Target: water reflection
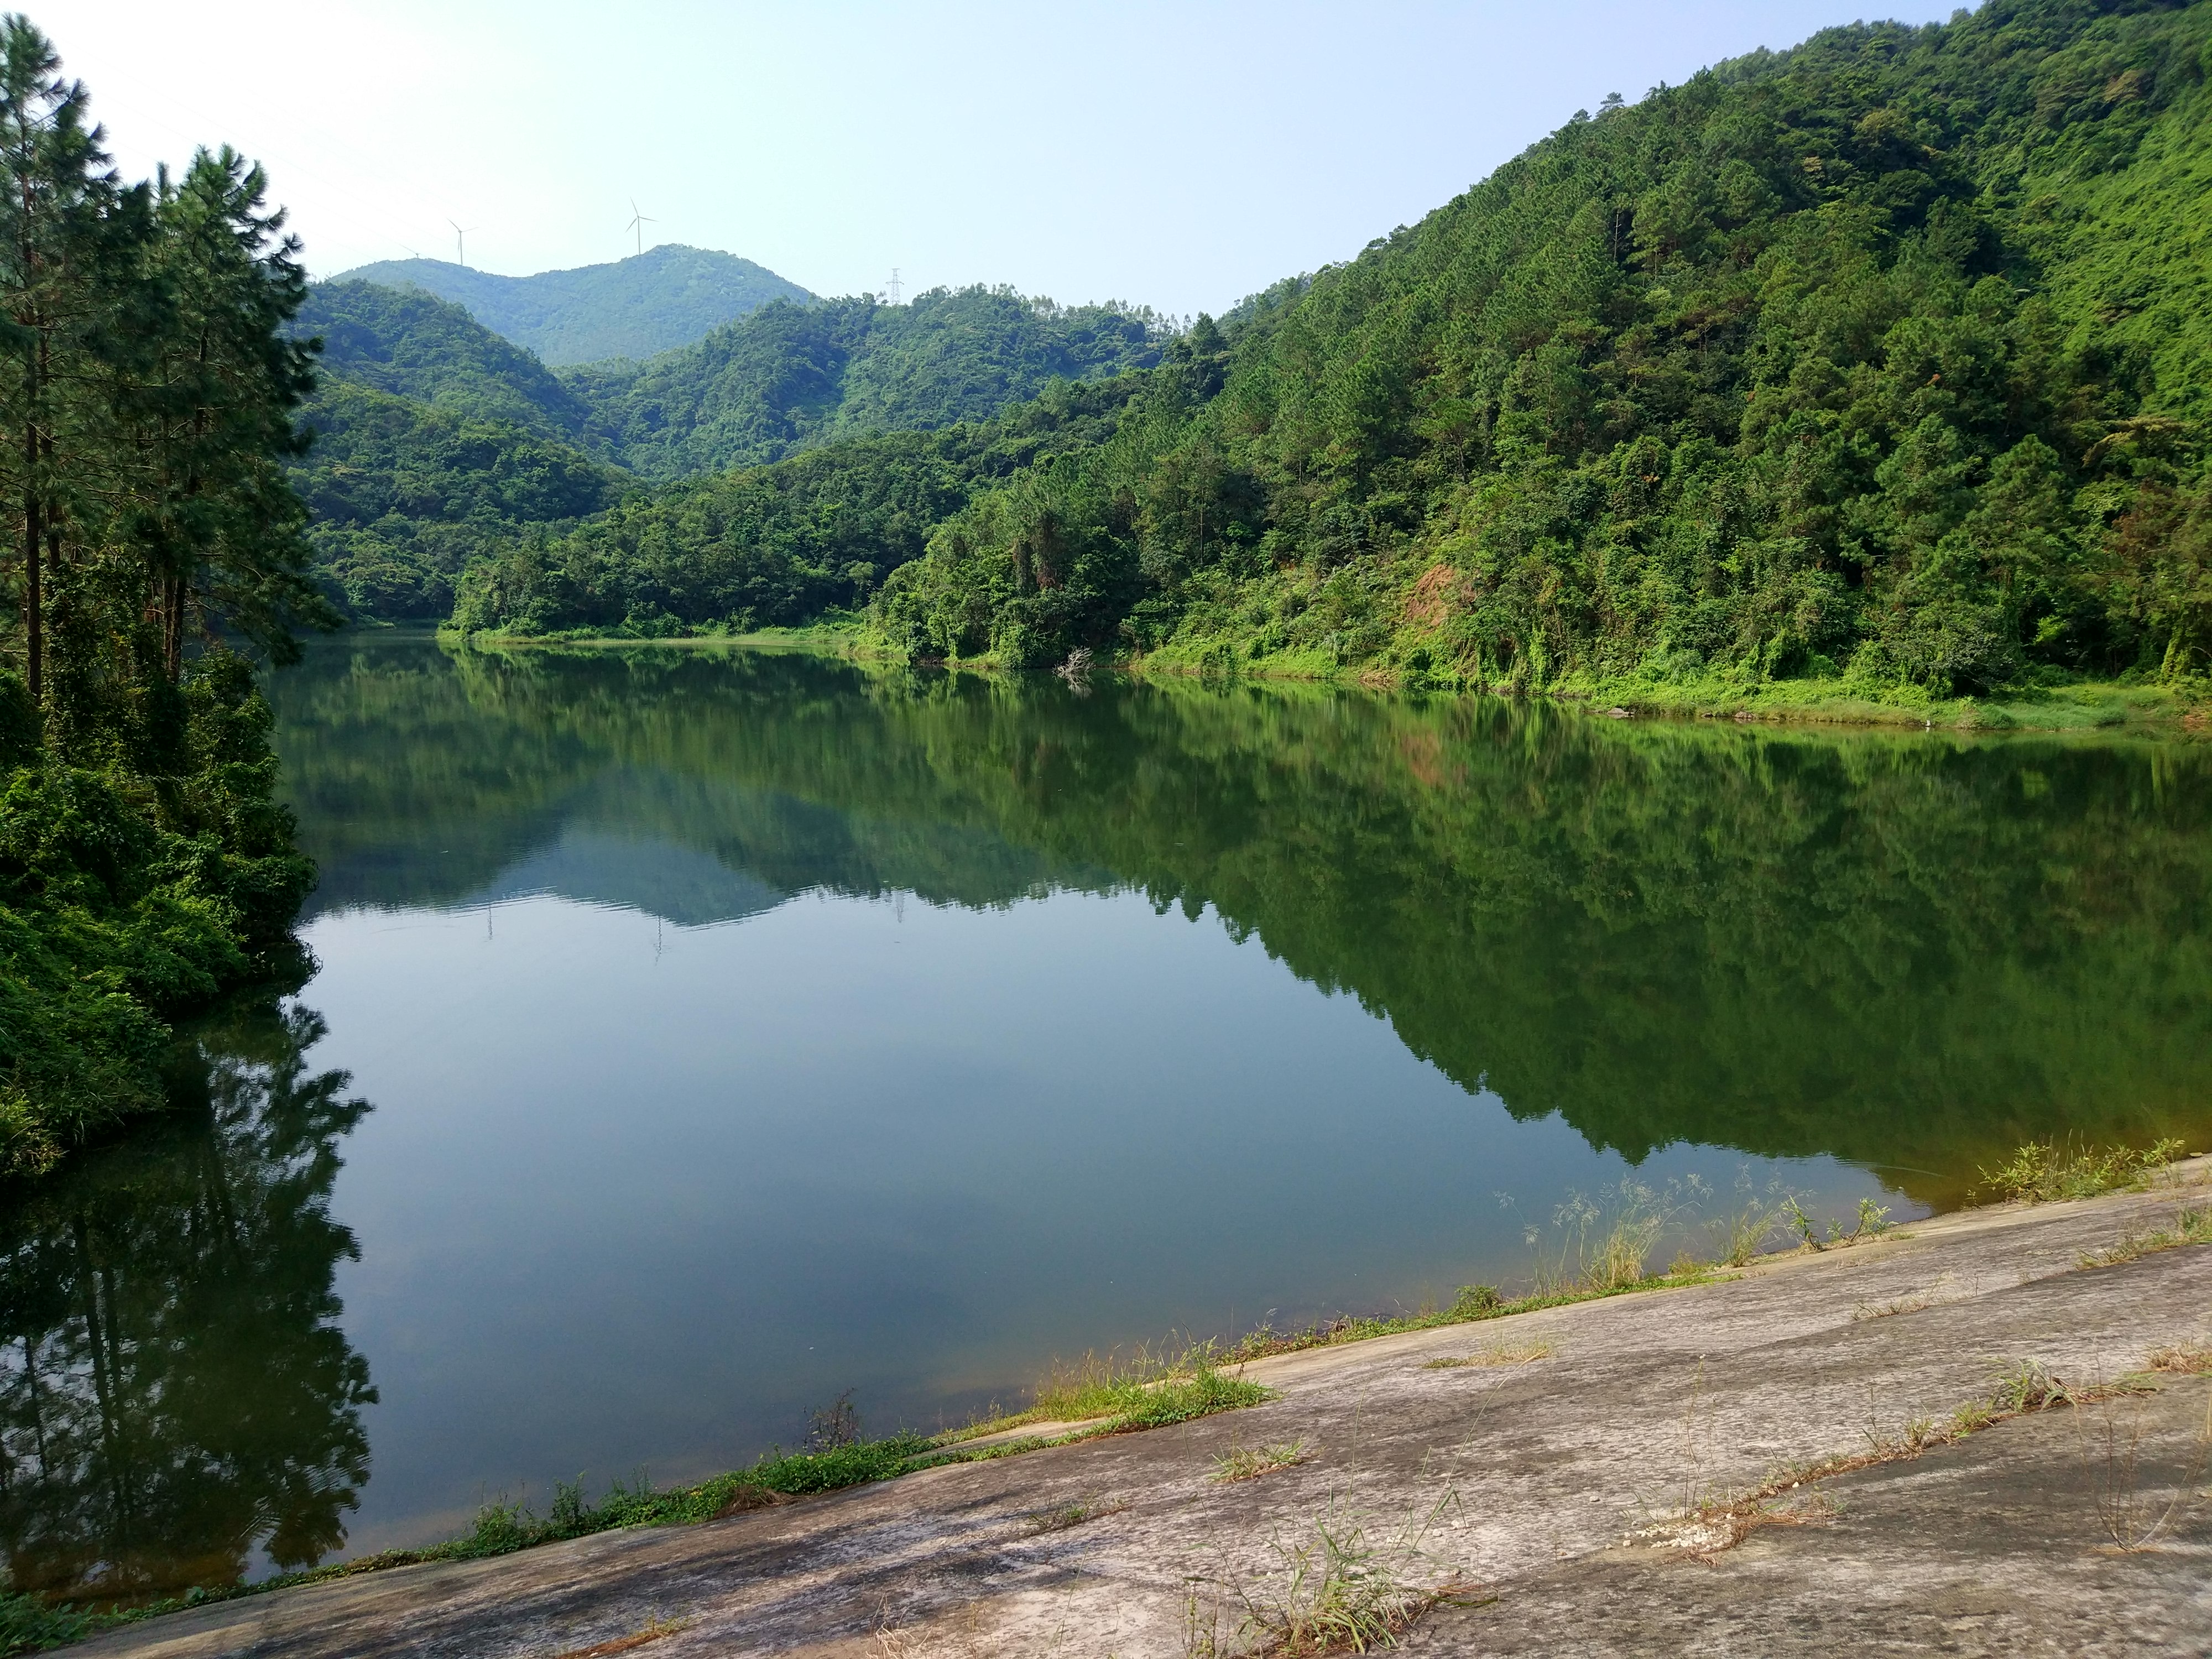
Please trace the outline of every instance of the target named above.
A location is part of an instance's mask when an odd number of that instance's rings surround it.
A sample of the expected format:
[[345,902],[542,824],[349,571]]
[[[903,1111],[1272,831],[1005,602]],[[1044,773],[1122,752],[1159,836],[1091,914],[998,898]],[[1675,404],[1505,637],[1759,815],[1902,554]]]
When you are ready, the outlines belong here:
[[68,1595],[141,1595],[453,1532],[484,1497],[635,1472],[675,1480],[746,1462],[849,1387],[879,1429],[1011,1399],[1054,1352],[1401,1304],[1529,1270],[1523,1225],[1638,1167],[1654,1185],[1781,1182],[1847,1218],[1861,1198],[1952,1203],[1975,1168],[2030,1134],[2204,1141],[2212,1107],[2212,765],[2192,745],[1954,738],[1606,720],[1538,705],[1370,697],[1278,685],[983,680],[755,653],[447,654],[423,636],[337,640],[276,682],[286,783],[324,877],[305,930],[325,962],[307,1012],[240,1019],[204,1034],[173,1116],[40,1188],[0,1195],[0,1525],[15,1583]]
[[1562,1114],[1592,1145],[1638,1158],[1679,1140],[1886,1166],[1918,1198],[1954,1203],[1977,1162],[2032,1133],[2136,1138],[2202,1131],[2212,1027],[2212,772],[2200,747],[1616,722],[1507,702],[1383,700],[1279,686],[1024,683],[878,672],[796,655],[441,654],[404,639],[328,659],[286,686],[287,764],[326,875],[319,904],[465,904],[534,890],[635,906],[680,922],[753,915],[793,892],[914,893],[933,902],[989,907],[1046,890],[1141,890],[1158,908],[1214,911],[1316,987],[1351,992],[1463,1088],[1495,1090],[1519,1117]]
[[91,1156],[36,1188],[10,1193],[0,1217],[0,1531],[14,1587],[65,1599],[134,1599],[235,1581],[261,1559],[281,1569],[307,1566],[340,1547],[369,1465],[361,1407],[376,1400],[365,1363],[338,1328],[333,1273],[356,1246],[328,1208],[340,1141],[368,1110],[339,1073],[310,1071],[302,1056],[323,1033],[312,1012],[267,1010],[210,1028],[176,1070],[177,1111],[128,1142]]

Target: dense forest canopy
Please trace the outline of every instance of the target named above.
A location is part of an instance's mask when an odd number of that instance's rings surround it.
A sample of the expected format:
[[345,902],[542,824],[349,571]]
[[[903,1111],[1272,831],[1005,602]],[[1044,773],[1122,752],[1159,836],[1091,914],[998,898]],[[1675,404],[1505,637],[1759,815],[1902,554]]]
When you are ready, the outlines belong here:
[[1629,677],[1829,675],[1971,692],[2042,670],[2201,667],[2212,647],[2212,523],[2201,427],[2212,308],[2206,249],[2209,5],[2000,0],[1945,25],[1843,27],[1577,120],[1446,207],[1254,312],[1231,336],[1200,326],[1179,343],[1179,368],[1109,447],[1035,471],[967,506],[881,596],[882,625],[917,653],[1052,661],[1079,644],[1376,664],[1520,688]]
[[292,483],[314,514],[308,532],[319,573],[349,612],[386,618],[442,619],[452,610],[454,580],[472,559],[495,556],[518,535],[560,528],[619,501],[628,487],[623,472],[568,444],[500,419],[468,416],[332,378],[321,386],[304,410],[316,441],[293,466]]
[[866,297],[799,307],[784,302],[765,307],[688,349],[646,363],[579,369],[571,380],[600,410],[615,456],[647,477],[672,478],[773,461],[806,446],[840,437],[930,429],[987,418],[1008,404],[1035,398],[1052,381],[1091,380],[1158,361],[1163,325],[1150,312],[1118,306],[1062,307],[998,287],[926,291],[902,306],[884,306]]
[[[1723,65],[1632,106],[1611,98],[1418,224],[1191,329],[1131,382],[1113,430],[964,496],[909,562],[910,537],[863,562],[900,568],[874,599],[877,629],[911,654],[1044,665],[1077,648],[1308,672],[1352,670],[1511,689],[1832,678],[1871,692],[1973,693],[2056,675],[2202,672],[2212,654],[2212,502],[2203,471],[2212,314],[2207,73],[2212,5],[2154,0],[2002,0],[1938,26],[1856,25]],[[467,613],[472,626],[607,626],[607,593],[634,592],[645,629],[800,619],[842,594],[796,580],[761,584],[793,597],[761,610],[745,589],[665,579],[686,562],[786,563],[768,536],[734,547],[723,528],[669,526],[570,611],[538,599],[575,550],[557,540],[507,556],[539,567],[527,601]],[[720,415],[678,399],[665,467],[713,465],[697,434],[804,433],[859,469],[793,357],[784,393],[753,375]]]
[[543,437],[583,442],[592,424],[592,408],[533,355],[481,325],[463,307],[426,294],[360,281],[338,281],[311,287],[292,328],[297,337],[319,339],[323,376],[428,404],[455,416],[507,422]]
[[290,816],[274,804],[268,711],[240,646],[288,658],[295,627],[331,620],[307,574],[307,513],[286,479],[313,356],[283,331],[305,295],[305,280],[258,169],[228,150],[198,153],[183,173],[128,185],[109,167],[82,86],[64,77],[52,47],[26,20],[0,17],[0,485],[7,623],[0,630],[0,1177],[47,1169],[70,1146],[121,1115],[161,1104],[166,1018],[271,970],[313,872],[293,848]]
[[1093,448],[1114,430],[1137,383],[1126,376],[1091,383],[1055,382],[1043,396],[984,421],[925,432],[895,432],[808,449],[772,465],[732,471],[631,498],[605,514],[568,529],[541,531],[471,565],[460,580],[453,619],[462,629],[505,627],[535,631],[580,627],[658,635],[694,631],[702,618],[737,626],[799,623],[864,604],[889,571],[921,556],[933,530],[991,484],[1017,476],[1045,457]]
[[[964,502],[981,471],[962,461],[963,486],[915,503],[912,457],[940,447],[964,458],[991,447],[997,436],[974,430],[935,447],[890,438],[981,422],[1062,381],[1091,381],[1158,359],[1164,325],[1148,313],[1113,307],[1064,307],[1000,289],[933,290],[896,307],[866,299],[764,306],[691,346],[646,362],[605,364],[559,376],[462,309],[425,293],[340,280],[313,288],[293,331],[323,342],[324,387],[307,412],[319,440],[294,477],[313,507],[319,569],[332,599],[353,615],[390,618],[446,617],[471,562],[511,564],[514,549],[561,539],[580,519],[628,499],[631,478],[682,480],[646,511],[647,521],[696,524],[699,494],[772,503],[745,544],[756,573],[737,586],[713,569],[727,542],[674,544],[700,556],[676,602],[686,621],[750,614],[763,620],[805,620],[828,606],[863,600],[884,570],[920,555],[929,529]],[[839,459],[757,479],[747,469],[827,447]],[[653,577],[635,583],[640,625],[651,629],[667,583]],[[631,606],[599,596],[567,622],[623,623]],[[630,514],[594,528],[595,545],[634,543],[637,519]],[[816,510],[826,476],[844,510],[834,521]],[[902,503],[895,514],[850,510],[854,497]]]

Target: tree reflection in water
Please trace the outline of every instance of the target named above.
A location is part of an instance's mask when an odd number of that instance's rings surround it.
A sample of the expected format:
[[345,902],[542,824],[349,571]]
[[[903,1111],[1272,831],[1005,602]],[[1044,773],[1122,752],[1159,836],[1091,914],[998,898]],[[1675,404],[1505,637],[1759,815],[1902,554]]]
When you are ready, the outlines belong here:
[[234,1582],[254,1570],[257,1552],[280,1570],[307,1566],[338,1547],[369,1468],[361,1407],[376,1401],[366,1364],[338,1328],[335,1267],[358,1254],[352,1235],[329,1213],[341,1139],[370,1108],[346,1096],[347,1073],[308,1071],[304,1057],[324,1031],[312,1012],[270,1008],[221,1021],[181,1048],[172,1117],[33,1188],[0,1195],[0,1529],[15,1589],[80,1601],[127,1601]]

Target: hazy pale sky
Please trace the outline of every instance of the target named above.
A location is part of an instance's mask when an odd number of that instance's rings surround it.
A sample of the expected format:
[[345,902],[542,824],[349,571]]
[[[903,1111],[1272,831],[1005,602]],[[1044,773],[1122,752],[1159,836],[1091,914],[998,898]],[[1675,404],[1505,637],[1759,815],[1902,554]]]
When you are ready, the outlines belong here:
[[[223,140],[265,162],[319,276],[378,258],[455,256],[454,222],[466,228],[468,263],[511,275],[607,261],[634,251],[631,199],[651,218],[645,238],[738,252],[823,295],[875,290],[896,266],[908,289],[987,281],[1071,301],[1120,297],[1179,314],[1219,310],[1277,278],[1340,259],[1442,204],[1583,107],[1686,78],[1704,64],[1852,19],[1863,0],[1462,0],[1462,3],[751,4],[659,0],[588,6],[557,0],[48,0],[28,9],[92,94],[118,161],[132,177]],[[1887,0],[1873,13],[1922,22],[1950,14],[1954,0]]]

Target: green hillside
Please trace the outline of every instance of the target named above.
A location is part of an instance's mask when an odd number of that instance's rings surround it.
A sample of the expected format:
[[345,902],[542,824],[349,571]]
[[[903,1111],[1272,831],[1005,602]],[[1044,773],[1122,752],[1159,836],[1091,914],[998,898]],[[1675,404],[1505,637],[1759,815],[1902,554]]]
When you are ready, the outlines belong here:
[[927,432],[885,433],[803,450],[781,461],[665,486],[575,527],[515,538],[466,569],[453,613],[459,628],[537,632],[580,628],[664,636],[690,631],[701,623],[734,629],[810,622],[826,610],[864,604],[890,570],[921,556],[932,530],[983,490],[1051,456],[1093,449],[1114,433],[1139,380],[1127,374],[1098,382],[1056,381],[1042,397],[985,420]]
[[1170,659],[1370,672],[1509,688],[1628,688],[1835,678],[1874,694],[1972,692],[2067,672],[2203,668],[2212,648],[2212,500],[2203,463],[2208,313],[2207,66],[2212,5],[1999,0],[1946,25],[1840,28],[1573,122],[1447,206],[1193,348],[1220,386],[1160,379],[1109,446],[1030,471],[966,506],[882,592],[878,623],[913,653],[1047,663],[1079,645],[1163,653]]
[[718,326],[777,300],[805,305],[811,297],[807,291],[748,259],[714,251],[667,244],[611,264],[514,278],[430,258],[380,262],[343,273],[343,278],[423,291],[462,307],[489,329],[532,352],[545,363],[562,366],[619,357],[646,357],[695,342]]
[[[426,295],[349,280],[316,286],[295,331],[323,339],[323,389],[306,413],[320,436],[293,476],[316,514],[313,532],[326,588],[355,616],[444,617],[460,568],[478,554],[509,561],[510,544],[550,547],[579,519],[613,501],[623,471],[671,481],[776,459],[842,437],[885,437],[759,487],[733,477],[705,494],[771,503],[756,550],[785,572],[734,609],[782,617],[863,598],[891,565],[918,556],[930,528],[984,482],[1017,471],[996,434],[966,434],[944,447],[958,486],[914,493],[907,458],[939,452],[887,437],[981,421],[1058,381],[1094,379],[1157,357],[1158,325],[1148,313],[1113,307],[1060,307],[998,289],[927,294],[899,308],[855,299],[802,307],[779,301],[679,352],[559,376],[454,306]],[[593,549],[628,546],[646,525],[697,526],[701,492],[678,488],[664,506],[647,505],[592,532]],[[605,581],[592,581],[576,614],[628,616]],[[1024,428],[1060,430],[1067,410],[1039,408]],[[791,574],[798,568],[869,572],[830,581]],[[824,489],[844,505],[834,525],[816,497]],[[703,572],[685,592],[721,592],[724,583]],[[804,501],[806,523],[784,525]]]
[[292,329],[297,337],[320,337],[322,377],[428,404],[459,417],[504,422],[545,437],[580,439],[592,422],[592,409],[531,353],[478,324],[465,309],[423,293],[397,289],[365,281],[344,280],[313,285]]
[[[1158,365],[1125,374],[1112,427],[995,482],[978,477],[913,561],[914,525],[873,550],[875,627],[910,654],[1043,665],[1079,647],[1197,665],[1668,698],[1799,684],[1896,701],[2122,672],[2195,673],[2212,661],[2212,489],[2204,469],[2212,327],[2211,4],[2006,0],[1942,25],[1842,27],[1577,119],[1426,219],[1189,331]],[[748,320],[745,346],[783,365],[783,380],[750,374],[750,400],[678,397],[646,374],[598,384],[635,455],[708,460],[814,439],[832,471],[906,464],[836,440],[866,418],[854,364],[836,379],[836,314],[776,311]],[[775,550],[676,511],[635,545],[596,531],[542,561],[526,605],[473,605],[472,626],[604,625],[614,592],[650,597],[653,629],[724,623],[723,589],[679,574]],[[589,544],[590,584],[551,582]]]
[[291,466],[291,483],[313,514],[309,532],[319,574],[332,597],[354,616],[441,619],[451,609],[454,583],[464,567],[532,527],[568,523],[599,511],[620,497],[623,475],[573,447],[508,422],[459,415],[445,407],[382,393],[344,380],[329,378],[303,412],[318,437],[307,455]]
[[774,460],[811,443],[881,432],[928,430],[988,417],[1008,404],[1036,397],[1054,379],[1091,380],[1157,362],[1163,329],[1151,312],[1115,305],[1064,307],[1000,287],[923,292],[903,307],[882,306],[866,297],[801,306],[771,304],[690,348],[642,364],[602,365],[574,372],[569,382],[599,410],[615,453],[644,477],[671,479]]

